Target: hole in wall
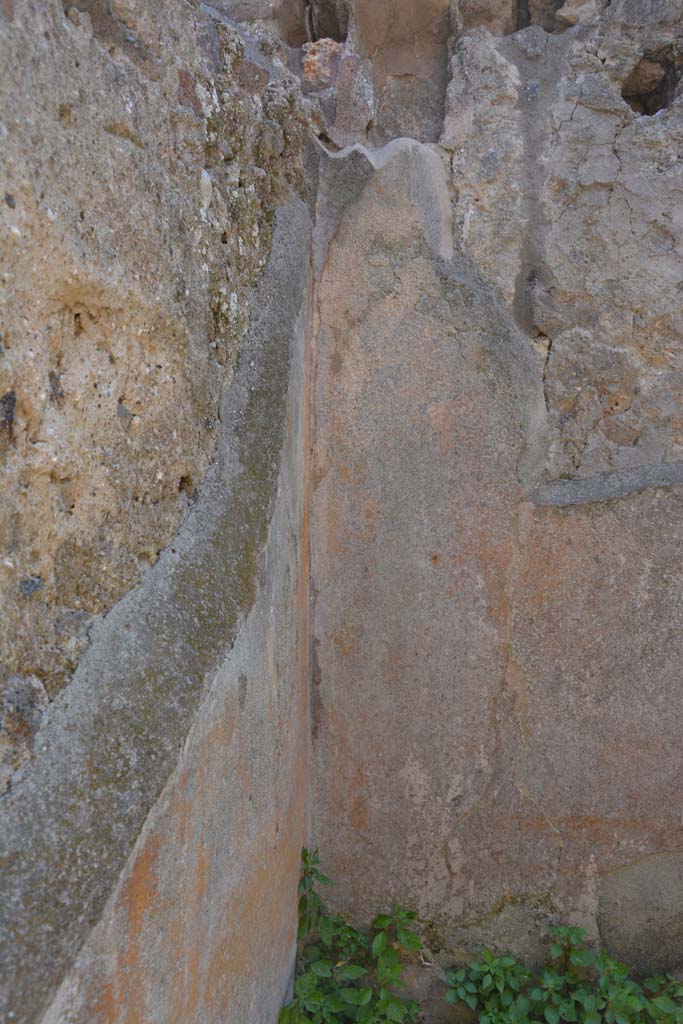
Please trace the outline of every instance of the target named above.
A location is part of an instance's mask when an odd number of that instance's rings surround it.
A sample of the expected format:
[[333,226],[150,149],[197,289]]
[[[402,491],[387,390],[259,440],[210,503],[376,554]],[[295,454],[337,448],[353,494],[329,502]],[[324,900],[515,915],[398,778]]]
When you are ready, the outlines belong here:
[[327,38],[343,43],[347,38],[348,24],[348,9],[346,0],[307,0],[306,7],[312,40]]
[[178,484],[178,492],[185,495],[191,501],[196,497],[196,484],[191,475],[189,474],[183,474],[180,478]]
[[308,42],[316,41],[323,38],[329,38],[338,42],[343,42],[347,39],[348,23],[348,11],[347,0],[282,0],[278,12],[278,20],[280,35],[284,42],[293,47],[299,47]]
[[637,114],[651,116],[670,106],[676,95],[678,85],[681,79],[682,63],[681,59],[671,48],[645,54],[627,77],[622,86],[622,97]]
[[518,0],[516,16],[516,31],[534,25],[538,25],[548,32],[554,32],[556,25],[556,13],[564,5],[564,0]]

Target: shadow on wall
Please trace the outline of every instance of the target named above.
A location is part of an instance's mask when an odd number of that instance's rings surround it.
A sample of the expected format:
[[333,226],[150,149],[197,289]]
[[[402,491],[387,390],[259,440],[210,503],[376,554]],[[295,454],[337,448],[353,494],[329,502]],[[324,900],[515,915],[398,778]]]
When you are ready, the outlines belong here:
[[683,57],[675,53],[672,46],[653,53],[646,53],[626,79],[622,88],[622,96],[636,113],[651,116],[669,107],[676,97],[682,73]]

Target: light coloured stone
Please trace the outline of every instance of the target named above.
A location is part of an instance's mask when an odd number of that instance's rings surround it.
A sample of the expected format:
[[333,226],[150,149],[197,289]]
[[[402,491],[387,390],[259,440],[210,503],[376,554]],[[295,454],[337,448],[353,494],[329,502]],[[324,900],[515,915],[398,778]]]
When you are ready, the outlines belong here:
[[556,22],[559,27],[572,27],[578,24],[588,24],[596,18],[598,14],[598,8],[595,0],[568,0],[557,10],[556,17]]
[[454,33],[459,34],[474,28],[483,27],[496,34],[508,34],[517,28],[517,5],[516,0],[450,0],[451,20]]
[[[675,552],[681,540],[681,397],[683,242],[681,217],[681,106],[674,51],[683,5],[623,3],[529,5],[529,25],[513,32],[501,5],[484,7],[465,25],[463,4],[454,13],[455,28],[441,147],[450,157],[457,287],[443,308],[416,210],[435,176],[405,168],[392,148],[337,224],[318,290],[317,486],[314,509],[314,831],[338,884],[337,906],[359,921],[394,899],[417,907],[442,966],[484,943],[540,961],[551,922],[575,922],[642,970],[680,968],[676,889],[682,843],[678,747],[681,577]],[[486,335],[498,355],[491,377],[475,339]],[[514,455],[514,436],[532,438],[523,460]],[[469,275],[485,304],[467,302]],[[495,399],[478,390],[495,379]]]
[[[318,286],[315,490],[313,509],[314,594],[312,707],[314,742],[314,836],[337,883],[332,898],[359,921],[396,898],[416,907],[421,917],[444,927],[473,908],[474,891],[460,879],[474,868],[462,848],[468,817],[487,796],[498,769],[497,715],[499,690],[506,678],[512,625],[506,589],[515,565],[516,507],[536,461],[531,426],[542,413],[543,396],[534,356],[503,306],[486,287],[459,244],[453,252],[446,167],[432,149],[402,139],[374,156],[375,171],[339,223]],[[379,840],[383,855],[372,852]]]
[[343,58],[338,72],[334,123],[329,129],[330,138],[340,147],[366,142],[368,130],[374,116],[375,106],[371,61],[347,53]]
[[328,38],[324,38],[314,42],[304,44],[302,68],[304,83],[311,87],[318,88],[328,86],[336,81],[338,71],[345,49],[344,45]]
[[393,138],[408,136],[427,142],[436,141],[440,133],[444,97],[447,81],[447,45],[450,29],[448,0],[423,0],[406,4],[401,0],[376,0],[372,4],[361,0],[350,0],[349,38],[351,47],[362,56],[372,60],[374,97],[376,105],[371,136],[372,144],[379,146]]

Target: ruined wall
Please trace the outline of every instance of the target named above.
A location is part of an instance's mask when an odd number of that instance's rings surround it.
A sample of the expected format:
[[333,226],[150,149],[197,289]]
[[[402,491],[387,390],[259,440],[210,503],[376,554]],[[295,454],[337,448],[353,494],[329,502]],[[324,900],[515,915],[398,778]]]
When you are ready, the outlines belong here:
[[[340,152],[328,161],[319,192],[318,226],[332,221],[318,282],[312,651],[314,834],[337,885],[336,904],[360,921],[394,898],[418,908],[435,963],[445,965],[482,942],[537,958],[550,922],[578,922],[616,954],[643,969],[680,968],[683,943],[681,793],[680,623],[682,512],[681,410],[683,238],[681,187],[683,6],[678,2],[461,3],[451,4],[450,79],[439,146],[395,142],[376,153]],[[342,194],[347,205],[341,217],[329,198]]]
[[0,5],[2,116],[2,503],[3,780],[0,1016],[5,1020],[151,1021],[272,1019],[292,977],[299,851],[305,838],[307,533],[304,527],[304,355],[310,222],[302,184],[304,120],[298,84],[270,46],[266,54],[217,10],[196,4],[82,3],[68,9],[43,1]]
[[303,117],[292,77],[258,51],[244,56],[244,43],[222,19],[182,5],[115,4],[116,16],[106,14],[107,4],[81,3],[65,15],[59,3],[10,5],[2,16],[4,89],[8,98],[3,111],[3,311],[0,395],[3,492],[0,532],[2,547],[2,661],[10,689],[5,718],[5,774],[21,763],[31,742],[23,710],[36,694],[38,706],[51,699],[70,678],[96,621],[153,566],[192,502],[217,442],[220,395],[239,358],[239,339],[248,319],[247,290],[257,281],[270,249],[274,209],[301,180]]
[[679,0],[172,0],[158,5],[135,0],[0,0],[2,301],[0,364],[0,642],[2,646],[2,1012],[14,1022],[272,1024],[293,976],[298,850],[311,837],[336,883],[332,901],[361,924],[392,899],[417,907],[433,964],[412,979],[440,1020],[440,969],[484,943],[538,957],[550,922],[574,921],[638,968],[680,968],[683,867],[680,669],[683,309],[682,143],[683,3]]
[[[296,891],[301,847],[306,840],[308,726],[307,661],[308,556],[302,475],[306,446],[305,305],[296,322],[287,415],[287,436],[274,511],[260,563],[254,603],[231,651],[223,660],[200,707],[173,774],[148,818],[104,911],[43,1019],[44,1024],[213,1021],[217,1023],[274,1022],[291,985],[296,937]],[[301,211],[275,228],[278,248],[296,241]],[[287,302],[271,272],[267,271],[259,294]],[[247,355],[258,357],[257,337],[246,340]],[[305,293],[304,282],[287,276],[287,285]],[[280,273],[290,257],[277,253]]]

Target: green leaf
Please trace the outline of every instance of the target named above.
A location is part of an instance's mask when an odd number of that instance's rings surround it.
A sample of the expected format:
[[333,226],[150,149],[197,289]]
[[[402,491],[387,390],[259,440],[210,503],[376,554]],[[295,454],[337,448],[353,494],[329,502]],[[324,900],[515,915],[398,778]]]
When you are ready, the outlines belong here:
[[372,928],[375,930],[385,929],[391,925],[393,919],[391,915],[385,914],[380,914],[375,917],[372,923]]
[[384,955],[379,957],[377,963],[377,978],[383,984],[398,986],[402,984],[402,971],[394,950],[387,950]]
[[420,937],[413,931],[409,929],[404,929],[398,926],[396,934],[398,941],[403,948],[410,951],[419,951],[422,947],[422,943]]
[[372,988],[368,987],[363,987],[358,990],[358,1005],[362,1007],[368,1005],[372,998]]
[[306,997],[311,993],[315,991],[317,986],[317,981],[315,975],[311,973],[305,973],[298,978],[295,983],[295,992],[298,997],[302,998]]
[[380,931],[375,936],[372,943],[372,953],[374,957],[378,957],[387,947],[387,937],[386,932]]
[[559,1010],[554,1006],[547,1006],[544,1011],[544,1015],[546,1020],[549,1024],[558,1024],[560,1017]]
[[311,964],[311,971],[317,976],[322,978],[331,977],[332,975],[332,964],[328,961],[321,960]]
[[340,989],[339,995],[343,999],[345,1003],[352,1005],[358,1005],[359,993],[359,989],[348,987]]
[[390,1021],[397,1022],[403,1022],[406,1014],[406,1008],[404,1003],[396,997],[390,996],[385,1007],[385,1014]]
[[328,947],[331,945],[334,935],[334,923],[331,918],[324,916],[320,918],[318,925],[318,930],[319,936],[323,944]]
[[589,949],[576,949],[571,951],[570,958],[571,963],[577,966],[590,966],[594,961],[594,955]]
[[356,980],[366,974],[367,972],[366,968],[353,964],[347,964],[337,969],[337,976],[343,980]]
[[600,1015],[596,1011],[592,1011],[585,1014],[583,1018],[583,1024],[600,1024]]
[[652,1000],[652,1003],[661,1011],[668,1014],[675,1014],[677,1009],[676,1004],[666,995],[660,995]]
[[453,989],[449,989],[446,993],[445,998],[446,1002],[452,1004],[458,1001],[459,997]]

